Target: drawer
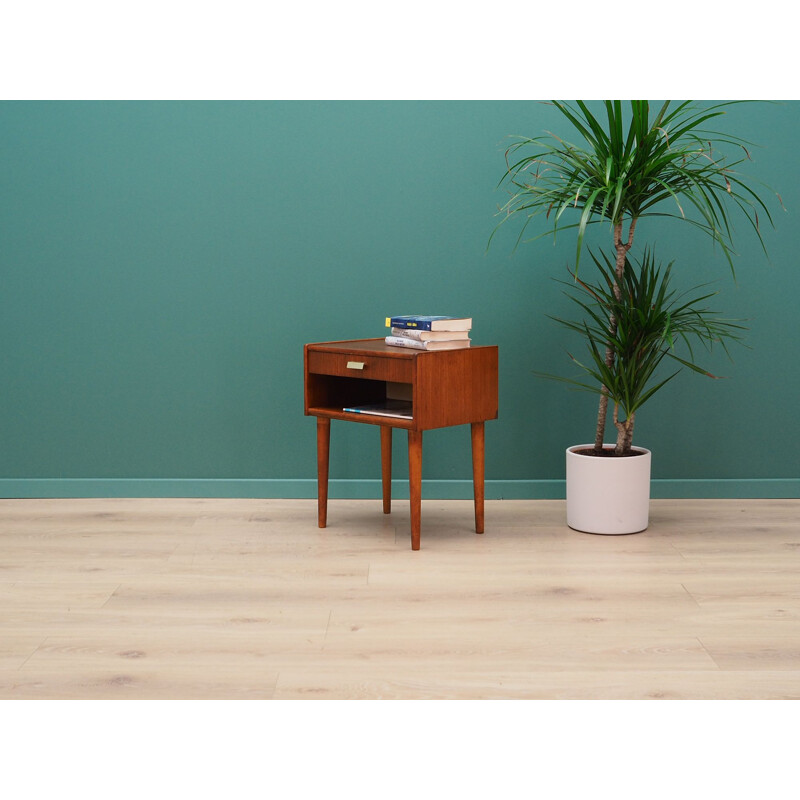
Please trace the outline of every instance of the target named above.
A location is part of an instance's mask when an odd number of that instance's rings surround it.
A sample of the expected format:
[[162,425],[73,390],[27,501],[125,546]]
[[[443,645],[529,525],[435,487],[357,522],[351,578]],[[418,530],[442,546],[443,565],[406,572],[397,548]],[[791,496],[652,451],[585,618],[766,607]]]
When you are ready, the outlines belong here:
[[413,379],[413,362],[412,358],[392,357],[346,353],[340,353],[308,351],[308,372],[312,373],[405,383],[411,383]]

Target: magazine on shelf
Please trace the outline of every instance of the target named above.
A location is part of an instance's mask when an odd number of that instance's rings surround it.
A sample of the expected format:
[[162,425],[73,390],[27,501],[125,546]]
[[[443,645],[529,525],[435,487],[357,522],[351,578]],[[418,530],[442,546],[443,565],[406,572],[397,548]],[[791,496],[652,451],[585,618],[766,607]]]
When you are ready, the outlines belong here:
[[411,401],[393,399],[388,397],[386,400],[374,403],[343,407],[344,412],[408,419],[413,419],[412,409],[412,405]]

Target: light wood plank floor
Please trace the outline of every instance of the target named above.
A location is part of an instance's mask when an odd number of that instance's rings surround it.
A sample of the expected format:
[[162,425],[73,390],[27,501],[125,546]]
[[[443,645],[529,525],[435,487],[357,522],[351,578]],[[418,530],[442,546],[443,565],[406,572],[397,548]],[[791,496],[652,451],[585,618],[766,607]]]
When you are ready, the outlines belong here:
[[0,500],[0,699],[359,698],[607,698],[765,698],[800,699],[800,500],[653,501],[649,531],[631,536],[604,537],[580,534],[565,528],[563,501],[487,501],[485,535],[473,534],[471,502],[423,500],[422,550],[410,551],[407,502],[395,501],[393,515],[383,516],[379,501],[330,500],[328,529],[316,528],[316,502],[307,500],[87,499],[83,500]]

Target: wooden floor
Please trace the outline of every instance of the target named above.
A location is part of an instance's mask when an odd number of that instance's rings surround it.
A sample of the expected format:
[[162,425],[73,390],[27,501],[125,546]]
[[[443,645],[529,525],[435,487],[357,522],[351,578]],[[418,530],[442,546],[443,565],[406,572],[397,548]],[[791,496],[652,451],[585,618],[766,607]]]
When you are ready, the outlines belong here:
[[316,502],[307,500],[93,499],[89,500],[0,500],[0,698],[144,699],[449,698],[800,698],[800,500],[705,501],[675,500],[652,501],[650,529],[640,535],[608,537],[579,534],[565,527],[563,501],[489,501],[486,506],[486,534],[473,533],[471,502],[423,500],[421,551],[410,551],[408,502],[396,501],[391,516],[382,515],[380,501],[330,500],[327,530],[316,528]]

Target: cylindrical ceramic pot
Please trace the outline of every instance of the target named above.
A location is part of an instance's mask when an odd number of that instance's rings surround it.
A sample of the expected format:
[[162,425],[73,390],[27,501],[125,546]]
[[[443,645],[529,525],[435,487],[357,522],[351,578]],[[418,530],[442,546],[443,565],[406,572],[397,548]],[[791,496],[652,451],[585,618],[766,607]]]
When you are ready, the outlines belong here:
[[572,446],[566,450],[567,526],[582,532],[601,534],[626,534],[640,532],[648,528],[649,514],[651,451],[634,446],[633,451],[642,455],[623,457],[602,457],[578,454],[580,450],[593,449],[594,444]]

